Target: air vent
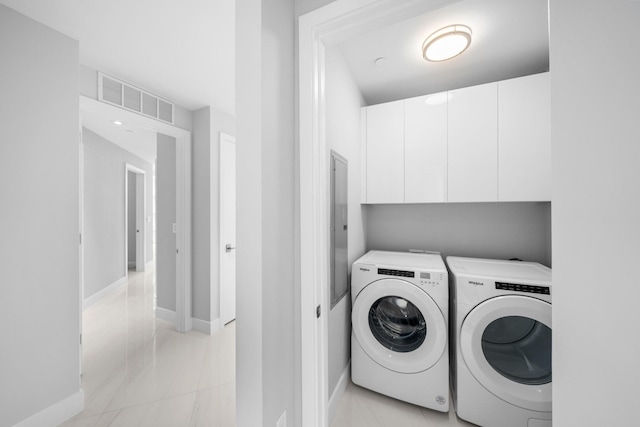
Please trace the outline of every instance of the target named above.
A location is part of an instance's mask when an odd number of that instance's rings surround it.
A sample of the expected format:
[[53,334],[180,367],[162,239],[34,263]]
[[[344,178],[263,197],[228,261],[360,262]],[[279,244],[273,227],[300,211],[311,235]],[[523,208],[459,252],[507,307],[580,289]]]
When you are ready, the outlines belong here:
[[167,123],[174,124],[174,104],[141,89],[126,83],[120,80],[99,72],[98,75],[98,100],[115,105],[120,107]]

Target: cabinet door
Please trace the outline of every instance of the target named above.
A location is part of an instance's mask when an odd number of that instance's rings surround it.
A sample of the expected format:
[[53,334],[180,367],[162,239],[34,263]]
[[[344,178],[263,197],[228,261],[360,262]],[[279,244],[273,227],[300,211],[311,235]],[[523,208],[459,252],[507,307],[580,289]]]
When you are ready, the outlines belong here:
[[498,139],[499,153],[499,201],[551,201],[551,161],[549,73],[544,73],[505,81],[498,82],[499,135]]
[[367,147],[366,146],[367,203],[404,203],[404,101],[398,101],[367,107],[366,111]]
[[448,202],[497,201],[497,82],[451,91],[451,97],[448,103]]
[[405,100],[405,202],[410,203],[433,202],[445,202],[447,198],[447,105],[446,101],[438,105],[429,105],[425,103],[426,97],[420,97]]

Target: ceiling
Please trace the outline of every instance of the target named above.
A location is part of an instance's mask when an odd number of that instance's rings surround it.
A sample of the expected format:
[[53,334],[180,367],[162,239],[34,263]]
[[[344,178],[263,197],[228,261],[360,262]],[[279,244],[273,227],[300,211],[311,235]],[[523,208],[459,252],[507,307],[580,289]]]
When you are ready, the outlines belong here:
[[[381,28],[342,43],[338,47],[341,51],[356,83],[369,106],[375,104],[542,72],[549,70],[548,0],[465,0],[387,27]],[[448,61],[435,63],[423,60],[421,48],[424,41],[430,34],[441,28],[453,24],[464,24],[471,27],[473,33],[470,47],[461,55]],[[381,65],[376,65],[375,60],[381,57],[388,59]]]
[[[235,0],[190,0],[186,2],[160,0],[0,0],[4,4],[79,41],[80,63],[119,78],[191,110],[210,106],[235,117]],[[549,67],[548,0],[464,0],[390,26],[380,28],[342,43],[338,45],[354,78],[368,105],[432,93],[546,71]],[[464,24],[472,27],[473,37],[470,48],[459,57],[440,63],[427,62],[422,58],[421,47],[425,38],[435,30],[451,24]],[[113,118],[95,117],[85,113],[82,123],[91,130],[146,159],[155,158],[155,135],[148,130],[113,126]],[[388,59],[383,65],[375,66],[375,60],[381,57]]]
[[[0,0],[5,5],[78,41],[80,63],[123,80],[191,110],[209,106],[235,117],[235,0],[189,0],[187,2],[164,0]],[[138,128],[126,123],[121,126],[114,126],[112,117],[102,117],[93,112],[82,112],[83,126],[149,162],[154,162],[156,157],[156,133],[148,129]]]
[[5,5],[79,41],[80,63],[119,78],[191,110],[210,106],[235,117],[235,0],[190,0],[186,1],[162,0],[0,0]]
[[90,112],[82,111],[82,125],[102,137],[150,163],[155,163],[157,150],[157,134],[154,130],[130,123],[124,122],[120,125],[114,124],[114,118],[101,115],[96,112]]

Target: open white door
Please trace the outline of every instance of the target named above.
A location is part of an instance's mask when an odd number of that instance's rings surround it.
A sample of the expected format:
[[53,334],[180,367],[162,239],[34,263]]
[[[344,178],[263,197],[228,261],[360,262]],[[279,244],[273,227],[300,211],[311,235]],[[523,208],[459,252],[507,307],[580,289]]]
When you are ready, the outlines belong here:
[[221,325],[225,325],[235,319],[236,315],[236,253],[235,249],[236,243],[236,152],[235,137],[221,133],[220,138],[220,317]]

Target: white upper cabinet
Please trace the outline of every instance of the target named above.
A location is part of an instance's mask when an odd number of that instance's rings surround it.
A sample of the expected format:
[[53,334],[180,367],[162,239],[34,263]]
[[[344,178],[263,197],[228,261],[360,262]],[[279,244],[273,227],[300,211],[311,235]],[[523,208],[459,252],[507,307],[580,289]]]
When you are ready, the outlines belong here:
[[366,107],[366,203],[404,203],[404,164],[405,160],[404,151],[404,100]]
[[464,202],[497,201],[498,197],[497,185],[498,179],[498,132],[497,83],[486,84],[450,91],[451,96],[448,102],[448,202]]
[[499,131],[498,142],[499,175],[498,188],[500,201],[551,201],[551,161],[549,73],[539,74],[498,82],[498,91]]
[[445,202],[447,198],[447,112],[446,93],[444,93],[443,102],[437,105],[430,105],[425,102],[428,97],[411,98],[404,101],[405,110],[404,119],[404,168],[404,203]]
[[521,201],[551,201],[551,161],[549,72],[525,77],[449,91],[440,98],[446,101],[438,105],[429,105],[425,101],[430,95],[362,108],[361,148],[362,158],[362,203],[415,203]]

